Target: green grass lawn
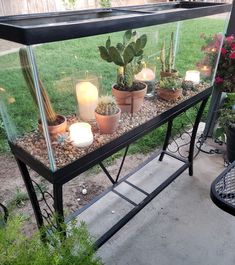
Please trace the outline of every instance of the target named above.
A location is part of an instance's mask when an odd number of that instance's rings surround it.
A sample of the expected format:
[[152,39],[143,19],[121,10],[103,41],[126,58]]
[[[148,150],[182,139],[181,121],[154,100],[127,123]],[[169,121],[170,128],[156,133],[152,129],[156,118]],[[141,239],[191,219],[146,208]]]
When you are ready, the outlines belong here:
[[[89,70],[102,75],[102,93],[111,93],[111,87],[116,78],[116,66],[102,61],[99,56],[98,46],[104,44],[110,34],[113,45],[122,40],[122,32],[109,34],[41,45],[34,47],[40,77],[48,91],[55,109],[59,113],[67,115],[76,111],[76,102],[74,94],[74,85],[76,73],[81,70]],[[18,53],[14,53],[5,55],[0,58],[0,86],[7,90],[7,93],[15,98],[16,103],[8,105],[9,113],[16,127],[19,134],[28,132],[37,126],[38,113],[23,79],[19,63]],[[204,56],[200,50],[204,42],[200,37],[200,33],[211,34],[223,31],[224,24],[224,20],[220,19],[216,19],[203,18],[181,22],[180,27],[179,43],[177,53],[176,67],[183,76],[187,69],[195,69],[195,64]],[[148,37],[148,41],[145,52],[146,62],[150,61],[157,65],[157,71],[160,71],[159,64],[157,57],[159,53],[161,42],[164,37],[169,40],[171,32],[176,30],[177,23],[170,23],[168,24],[139,29],[138,33],[146,33]],[[165,126],[152,132],[145,137],[135,143],[130,150],[131,153],[142,152],[148,152],[162,142],[164,135]],[[1,120],[0,121],[0,152],[6,152],[8,148]],[[151,139],[157,139],[155,142]]]

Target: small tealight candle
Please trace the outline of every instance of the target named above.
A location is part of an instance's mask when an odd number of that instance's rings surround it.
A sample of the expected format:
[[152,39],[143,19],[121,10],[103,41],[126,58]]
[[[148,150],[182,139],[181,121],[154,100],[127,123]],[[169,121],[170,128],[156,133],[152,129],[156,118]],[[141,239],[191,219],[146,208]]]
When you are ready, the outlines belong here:
[[205,65],[203,66],[202,66],[200,70],[201,74],[205,77],[210,77],[211,75],[211,67],[206,65]]
[[97,87],[90,82],[86,81],[82,81],[82,82],[77,83],[76,88],[76,94],[78,103],[79,113],[80,116],[82,120],[88,121],[93,120],[95,119],[95,115],[94,113],[98,103],[98,91]]
[[199,84],[200,82],[200,72],[196,70],[188,70],[190,71],[186,71],[185,80],[186,81],[191,81],[195,84]]
[[72,124],[69,128],[70,136],[70,140],[71,140],[73,145],[77,147],[87,147],[91,145],[93,141],[93,135],[92,133],[90,124],[83,122],[79,122]]
[[147,90],[146,97],[148,97],[150,98],[154,96],[155,84],[155,74],[153,70],[145,66],[139,73],[135,75],[135,80],[138,81],[144,82],[147,86]]

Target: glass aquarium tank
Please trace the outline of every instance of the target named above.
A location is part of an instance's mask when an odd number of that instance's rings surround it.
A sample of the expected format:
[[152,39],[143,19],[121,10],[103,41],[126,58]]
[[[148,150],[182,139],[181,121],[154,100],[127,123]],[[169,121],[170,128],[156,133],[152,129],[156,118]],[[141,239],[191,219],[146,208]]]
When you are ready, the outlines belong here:
[[109,9],[103,9],[5,17],[0,17],[0,35],[2,39],[0,63],[0,109],[1,113],[0,128],[1,137],[0,148],[5,150],[7,139],[14,154],[22,157],[25,161],[54,172],[93,152],[108,143],[158,116],[177,105],[212,87],[224,34],[226,29],[232,5],[201,2],[171,2],[167,3]]

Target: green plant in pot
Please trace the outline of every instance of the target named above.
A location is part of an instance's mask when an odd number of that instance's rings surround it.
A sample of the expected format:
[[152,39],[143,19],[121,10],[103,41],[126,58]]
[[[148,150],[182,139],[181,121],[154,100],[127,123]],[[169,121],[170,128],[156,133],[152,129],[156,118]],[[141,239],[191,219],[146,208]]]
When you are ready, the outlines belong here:
[[166,54],[166,42],[164,38],[161,49],[160,58],[161,66],[161,70],[160,75],[161,79],[167,77],[178,77],[178,71],[174,69],[173,68],[175,54],[174,56],[174,34],[172,31],[171,35],[170,44],[167,55]]
[[120,118],[121,112],[120,108],[117,105],[115,99],[111,96],[103,96],[99,98],[98,104],[95,110],[95,117],[99,128],[101,133],[104,134],[110,134],[114,133],[118,126]]
[[[226,141],[227,157],[229,162],[233,162],[235,159],[235,94],[231,94],[225,99],[225,103],[223,107],[220,111],[219,121],[219,125],[220,127],[216,129],[215,135],[216,139],[220,137],[223,141]],[[225,136],[227,137],[225,139],[224,135]]]
[[[54,110],[49,97],[45,88],[41,80],[39,80],[39,87],[41,92],[43,103],[45,114],[47,120],[49,133],[52,137],[56,137],[61,134],[65,133],[65,132],[67,128],[67,122],[66,117],[63,116],[56,113]],[[22,72],[28,88],[33,99],[33,100],[38,108],[37,96],[36,98],[36,92],[33,80],[32,72],[29,61],[26,49],[25,48],[21,48],[19,52],[21,66]],[[38,125],[40,130],[42,130],[42,124],[40,119],[39,118]]]
[[142,70],[143,66],[143,61],[142,63],[144,49],[146,45],[147,41],[147,35],[143,34],[139,38],[136,31],[128,30],[124,33],[123,41],[118,43],[114,46],[112,45],[110,37],[107,40],[105,46],[99,46],[100,55],[102,59],[110,63],[114,63],[118,66],[117,75],[117,83],[113,85],[112,92],[122,112],[131,112],[131,113],[139,111],[143,103],[143,100],[147,90],[146,84],[141,82],[135,82],[134,76]]
[[160,80],[158,89],[157,90],[157,95],[161,98],[167,101],[174,101],[181,97],[182,95],[182,81],[180,78],[170,77],[165,77]]

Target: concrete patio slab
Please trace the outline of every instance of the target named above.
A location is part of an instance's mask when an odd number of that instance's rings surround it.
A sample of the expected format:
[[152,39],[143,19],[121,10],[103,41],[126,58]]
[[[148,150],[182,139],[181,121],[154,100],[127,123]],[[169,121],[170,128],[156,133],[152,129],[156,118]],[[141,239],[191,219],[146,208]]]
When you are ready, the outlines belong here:
[[[158,196],[151,202],[114,236],[98,250],[98,254],[102,257],[105,264],[120,265],[168,265],[172,264],[185,265],[197,265],[201,264],[206,265],[218,264],[229,265],[235,264],[235,218],[216,207],[211,200],[209,194],[211,183],[219,173],[223,171],[224,167],[224,162],[222,156],[218,155],[208,155],[201,152],[195,160],[194,169],[194,177],[189,177],[187,170],[180,176]],[[82,213],[78,220],[86,220],[92,234],[97,237],[101,235],[105,230],[109,228],[134,206],[122,199],[114,193],[110,192],[86,211]],[[158,184],[171,173],[181,166],[181,162],[170,158],[166,156],[163,162],[159,163],[157,158],[151,162],[131,177],[129,179],[130,182],[149,192]],[[118,187],[118,191],[124,194],[130,199],[136,203],[143,199],[143,194],[124,183]]]

